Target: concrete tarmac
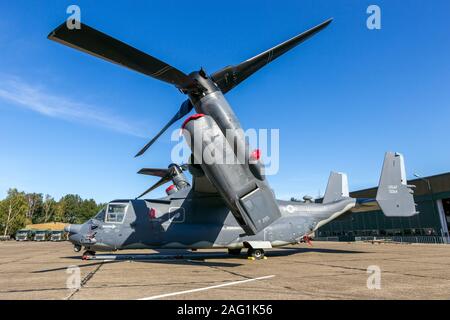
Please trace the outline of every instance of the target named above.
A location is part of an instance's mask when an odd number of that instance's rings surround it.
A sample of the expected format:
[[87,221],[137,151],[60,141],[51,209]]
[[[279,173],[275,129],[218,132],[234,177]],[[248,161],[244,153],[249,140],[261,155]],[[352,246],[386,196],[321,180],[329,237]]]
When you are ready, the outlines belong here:
[[[218,299],[257,300],[272,299],[450,299],[450,245],[385,244],[320,242],[313,242],[313,247],[303,244],[274,249],[267,252],[268,259],[257,261],[248,260],[244,251],[240,257],[229,256],[225,250],[200,250],[196,252],[166,250],[158,252],[152,250],[126,251],[98,254],[95,260],[82,261],[79,253],[74,253],[69,242],[10,242],[0,242],[0,299]],[[368,289],[367,282],[372,273],[367,271],[380,269],[380,278],[373,274],[369,282],[375,288],[379,282],[379,289]],[[76,285],[79,272],[80,288],[68,289],[67,283]],[[69,266],[77,266],[68,273]]]

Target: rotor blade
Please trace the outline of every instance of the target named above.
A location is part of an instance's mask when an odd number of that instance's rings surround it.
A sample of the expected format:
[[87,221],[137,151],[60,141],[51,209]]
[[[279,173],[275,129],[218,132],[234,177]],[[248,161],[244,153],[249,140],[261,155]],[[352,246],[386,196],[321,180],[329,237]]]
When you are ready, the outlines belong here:
[[260,69],[288,51],[325,28],[333,21],[329,19],[324,22],[316,26],[311,29],[300,34],[260,54],[237,65],[226,67],[214,73],[211,77],[224,94],[229,91]]
[[138,157],[145,153],[148,148],[166,131],[169,127],[177,121],[182,118],[190,112],[193,108],[193,106],[190,100],[186,100],[181,106],[179,110],[174,116],[160,131],[155,137],[151,140],[134,156]]
[[79,50],[108,61],[128,68],[168,83],[176,85],[179,88],[187,88],[193,85],[193,80],[182,72],[160,60],[138,50],[124,43],[90,27],[81,23],[81,29],[69,30],[65,22],[48,35],[49,39]]
[[140,174],[154,176],[163,177],[167,176],[169,174],[169,170],[167,169],[146,168],[143,168],[136,173]]
[[136,198],[136,199],[140,198],[150,192],[164,184],[170,181],[170,178],[162,177],[159,181],[144,192]]

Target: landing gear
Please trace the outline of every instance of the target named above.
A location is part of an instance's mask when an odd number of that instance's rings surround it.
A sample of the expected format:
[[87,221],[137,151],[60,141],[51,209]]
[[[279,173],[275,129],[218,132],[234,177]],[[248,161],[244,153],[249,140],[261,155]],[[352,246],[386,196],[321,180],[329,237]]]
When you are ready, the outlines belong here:
[[255,249],[249,248],[247,254],[249,258],[254,258],[256,260],[264,259],[264,250],[262,249]]
[[95,254],[95,251],[87,250],[83,253],[82,258],[82,260],[86,260],[90,257],[95,256],[96,252]]
[[73,247],[74,252],[80,252],[82,248],[81,245],[74,245],[74,249]]
[[306,243],[310,246],[312,246],[312,237],[306,235],[298,242],[301,243]]
[[237,256],[241,254],[242,249],[238,248],[239,249],[228,249],[228,254],[232,255]]

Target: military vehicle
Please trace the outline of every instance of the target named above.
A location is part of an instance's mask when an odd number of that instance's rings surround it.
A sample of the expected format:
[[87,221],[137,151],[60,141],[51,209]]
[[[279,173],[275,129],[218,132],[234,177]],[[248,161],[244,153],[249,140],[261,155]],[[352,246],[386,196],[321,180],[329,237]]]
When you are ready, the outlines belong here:
[[[82,23],[79,29],[69,28],[65,22],[49,34],[49,39],[170,84],[188,97],[168,123],[135,156],[140,156],[173,124],[195,109],[196,114],[189,116],[182,125],[182,131],[192,152],[189,162],[185,165],[171,164],[168,169],[144,168],[138,173],[160,177],[159,181],[143,193],[139,198],[165,183],[172,182],[166,197],[159,199],[128,199],[112,201],[92,219],[81,225],[69,225],[66,229],[76,251],[85,248],[84,257],[94,256],[96,251],[154,248],[227,248],[230,254],[239,254],[243,248],[247,248],[249,257],[257,259],[263,258],[266,249],[296,243],[312,235],[319,227],[360,206],[378,204],[387,216],[409,216],[417,214],[412,193],[412,186],[407,185],[403,156],[398,153],[390,152],[386,154],[376,199],[356,199],[349,197],[347,177],[342,173],[332,172],[325,195],[321,203],[277,200],[265,176],[260,150],[251,148],[238,119],[225,97],[227,93],[263,67],[319,32],[332,23],[330,19],[239,64],[225,67],[211,74],[202,69],[186,74],[172,66]],[[192,181],[188,181],[184,173],[187,169],[192,175]],[[277,96],[289,92],[276,92]]]
[[32,230],[26,229],[21,229],[17,231],[15,235],[15,240],[18,241],[28,241],[31,239],[32,235]]
[[35,230],[34,233],[33,237],[33,241],[39,241],[37,242],[44,241],[48,241],[49,237],[49,230]]

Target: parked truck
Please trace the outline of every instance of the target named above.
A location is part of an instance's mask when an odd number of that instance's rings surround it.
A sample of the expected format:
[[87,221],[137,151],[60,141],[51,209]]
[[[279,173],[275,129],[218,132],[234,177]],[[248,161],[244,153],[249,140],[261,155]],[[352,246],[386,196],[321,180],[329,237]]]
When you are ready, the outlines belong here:
[[67,236],[65,231],[61,230],[52,230],[50,234],[50,241],[56,242],[61,241],[67,240]]
[[15,239],[17,241],[28,241],[32,239],[33,235],[33,231],[29,229],[21,229],[16,232]]
[[34,234],[33,240],[36,241],[48,241],[50,232],[47,230],[36,230]]
[[67,240],[67,236],[65,230],[64,232],[65,223],[55,222],[47,222],[49,223],[35,224],[31,224],[24,227],[27,229],[32,230],[33,234],[30,240],[37,241],[62,241]]

